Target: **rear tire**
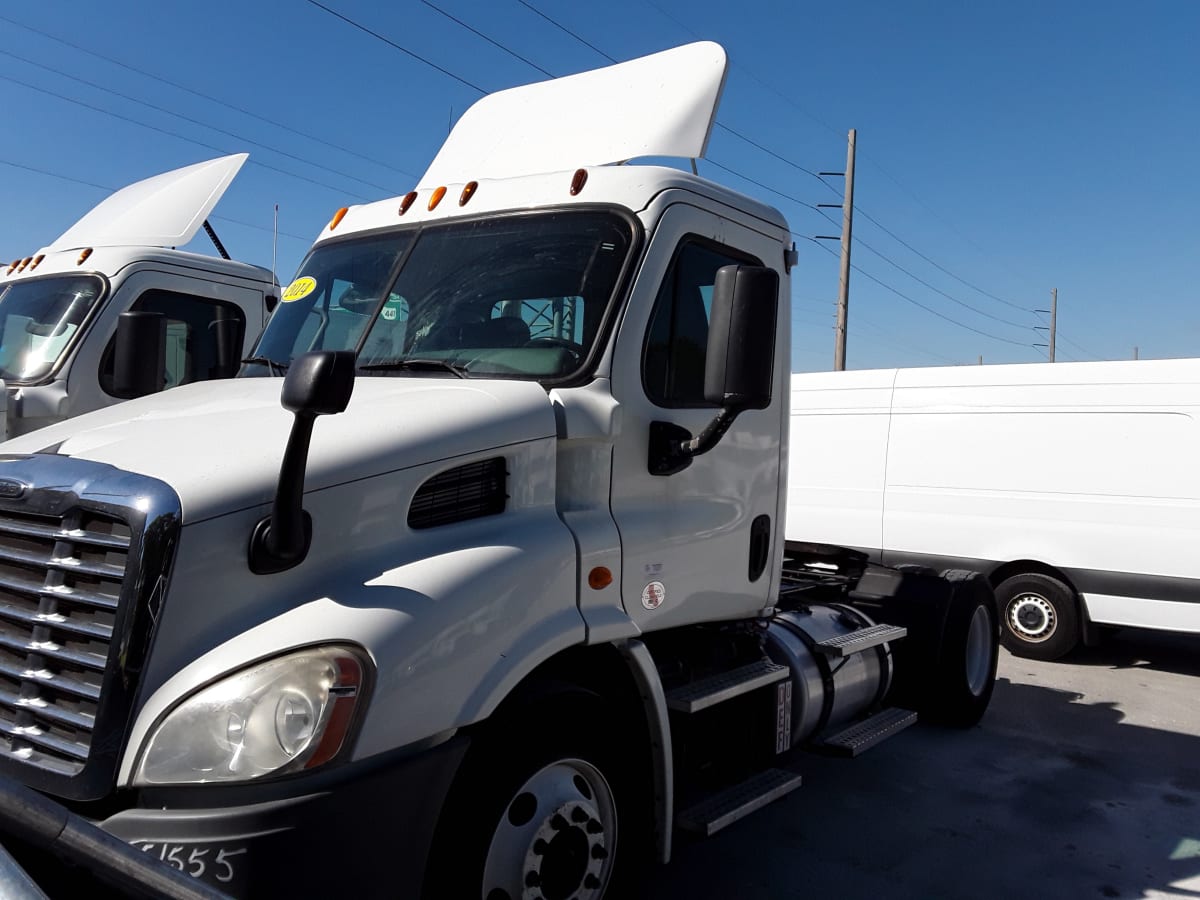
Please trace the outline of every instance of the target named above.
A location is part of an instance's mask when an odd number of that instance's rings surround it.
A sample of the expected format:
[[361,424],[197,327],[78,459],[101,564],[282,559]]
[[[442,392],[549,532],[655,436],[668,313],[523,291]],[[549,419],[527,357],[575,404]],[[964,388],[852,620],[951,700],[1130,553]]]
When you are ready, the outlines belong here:
[[1074,648],[1080,639],[1079,615],[1075,595],[1071,588],[1055,578],[1035,572],[1009,577],[996,587],[996,595],[1000,605],[1003,643],[1014,655],[1046,661],[1058,659]]
[[977,724],[985,713],[993,693],[997,668],[1000,641],[995,598],[986,578],[979,573],[962,570],[948,570],[940,575],[953,586],[928,700],[920,710],[925,719],[949,726],[965,728]]
[[635,774],[617,751],[613,738],[622,732],[599,697],[581,692],[536,702],[490,728],[473,744],[448,800],[436,834],[424,895],[429,900],[519,900],[529,895],[551,900],[598,900],[623,896],[621,885],[648,854],[652,840],[643,825],[648,818],[649,794],[638,790]]

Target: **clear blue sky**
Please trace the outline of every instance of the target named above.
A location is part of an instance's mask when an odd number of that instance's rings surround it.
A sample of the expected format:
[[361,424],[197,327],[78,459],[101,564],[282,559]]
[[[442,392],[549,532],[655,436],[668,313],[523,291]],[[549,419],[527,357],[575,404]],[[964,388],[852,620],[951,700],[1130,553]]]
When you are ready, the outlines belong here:
[[[843,2],[628,0],[583,4],[566,0],[430,0],[438,8],[529,61],[524,63],[421,1],[321,0],[325,5],[445,69],[444,74],[304,0],[154,4],[45,0],[0,5],[0,258],[23,257],[48,243],[111,190],[159,172],[229,152],[248,151],[252,158],[215,212],[214,224],[234,257],[270,266],[273,206],[279,204],[278,273],[285,284],[332,211],[343,205],[405,193],[431,160],[451,121],[481,94],[463,81],[490,91],[545,78],[608,64],[701,38],[717,40],[730,52],[731,70],[703,174],[779,206],[798,235],[801,265],[793,274],[794,370],[830,369],[838,278],[837,243],[819,246],[804,237],[839,233],[841,210],[828,210],[832,223],[804,204],[840,203],[842,182],[803,173],[844,169],[848,128],[858,129],[858,157],[848,359],[849,367],[1036,361],[1049,290],[1059,288],[1059,359],[1158,357],[1200,355],[1200,56],[1200,4],[1192,0],[1008,0],[1000,2],[853,0]],[[211,252],[202,234],[188,249]]]

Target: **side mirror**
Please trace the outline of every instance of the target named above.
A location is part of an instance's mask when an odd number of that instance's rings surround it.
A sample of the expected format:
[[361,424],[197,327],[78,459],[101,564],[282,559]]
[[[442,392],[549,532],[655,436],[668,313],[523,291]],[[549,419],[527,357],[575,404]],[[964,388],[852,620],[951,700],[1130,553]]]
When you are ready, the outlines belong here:
[[119,315],[114,347],[112,395],[129,400],[161,391],[164,384],[166,334],[166,317],[159,313],[142,311],[126,311]]
[[706,355],[704,394],[706,401],[721,406],[717,416],[694,438],[688,430],[669,422],[652,422],[649,435],[648,470],[653,475],[670,475],[688,468],[693,458],[709,451],[716,445],[741,411],[748,409],[763,409],[770,406],[774,376],[774,356],[778,314],[779,277],[776,271],[763,267],[731,265],[718,270],[713,290]]
[[729,265],[718,270],[713,290],[706,358],[704,396],[707,401],[732,410],[763,409],[769,406],[772,394],[779,283],[778,273],[769,268]]
[[293,361],[284,380],[281,397],[281,406],[294,413],[294,421],[282,462],[271,514],[258,522],[251,535],[248,558],[251,571],[257,574],[267,574],[286,570],[302,562],[309,548],[312,530],[311,518],[303,509],[303,492],[307,458],[313,426],[317,416],[341,413],[347,407],[353,390],[356,367],[355,351],[317,351],[302,355]]

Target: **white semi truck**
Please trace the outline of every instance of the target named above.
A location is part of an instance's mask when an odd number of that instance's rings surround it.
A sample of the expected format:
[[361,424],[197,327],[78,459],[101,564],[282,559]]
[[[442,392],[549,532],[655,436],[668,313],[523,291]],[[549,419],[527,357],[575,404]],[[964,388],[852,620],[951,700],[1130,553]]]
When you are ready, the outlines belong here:
[[[260,331],[279,292],[273,274],[265,268],[229,259],[206,219],[248,157],[237,154],[184,167],[140,181],[110,195],[47,247],[0,267],[0,403],[4,404],[0,436],[15,436],[132,397],[192,382],[232,376]],[[119,330],[144,331],[142,354],[128,371],[114,369]],[[202,226],[209,232],[222,258],[174,249],[190,242]]]
[[853,755],[922,717],[966,727],[983,716],[993,689],[999,636],[993,593],[977,575],[870,567],[857,552],[784,541],[792,242],[777,210],[680,169],[612,164],[638,157],[701,157],[726,75],[721,47],[702,42],[616,66],[487,96],[463,116],[414,192],[337,212],[286,290],[240,378],[187,386],[97,412],[0,445],[0,768],[198,882],[235,895],[584,900],[633,896],[626,884],[646,857],[667,861],[677,832],[708,835],[799,786],[806,748]]

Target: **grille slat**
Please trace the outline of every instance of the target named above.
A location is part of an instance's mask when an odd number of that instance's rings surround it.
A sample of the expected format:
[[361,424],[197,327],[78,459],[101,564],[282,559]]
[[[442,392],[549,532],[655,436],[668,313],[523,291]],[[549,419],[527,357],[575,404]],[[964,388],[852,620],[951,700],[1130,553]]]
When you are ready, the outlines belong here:
[[113,627],[82,620],[73,620],[56,613],[43,614],[20,609],[0,600],[0,617],[9,621],[27,625],[31,628],[39,626],[62,631],[92,639],[107,642],[111,640]]
[[51,723],[90,732],[94,726],[95,717],[92,715],[54,706],[45,701],[39,702],[29,701],[9,692],[0,690],[0,704],[17,708],[36,718],[43,719]]
[[66,530],[57,525],[46,525],[33,522],[0,519],[0,534],[9,534],[52,541],[66,541],[83,545],[116,550],[127,550],[131,544],[129,536],[89,532],[79,529]]
[[96,654],[78,652],[64,648],[60,645],[49,642],[41,642],[31,639],[22,639],[6,633],[0,633],[0,647],[26,654],[36,654],[59,663],[87,669],[97,672],[103,672],[106,664],[105,658]]
[[[0,733],[12,739],[14,746],[26,742],[51,751],[61,757],[68,757],[71,761],[81,764],[88,759],[90,741],[86,743],[64,739],[44,730],[18,726],[8,720],[0,719]],[[15,746],[9,752],[18,753]]]
[[36,670],[27,667],[15,665],[0,658],[0,677],[6,677],[15,681],[31,680],[47,688],[92,701],[98,701],[100,696],[100,686],[96,684],[54,673],[44,668]]
[[104,610],[115,611],[119,602],[117,597],[101,593],[97,591],[65,586],[46,586],[43,579],[35,580],[0,570],[0,591],[6,590],[36,597],[44,597],[64,600]]
[[0,544],[0,561],[13,563],[21,566],[83,574],[101,578],[120,580],[124,575],[124,567],[105,563],[95,563],[73,558],[56,557],[49,554],[33,553],[19,550]]

